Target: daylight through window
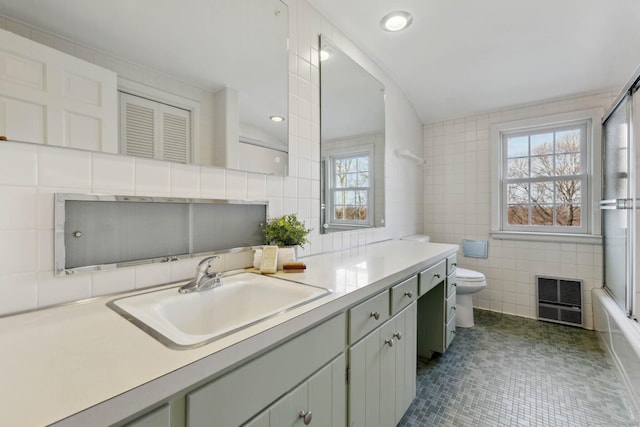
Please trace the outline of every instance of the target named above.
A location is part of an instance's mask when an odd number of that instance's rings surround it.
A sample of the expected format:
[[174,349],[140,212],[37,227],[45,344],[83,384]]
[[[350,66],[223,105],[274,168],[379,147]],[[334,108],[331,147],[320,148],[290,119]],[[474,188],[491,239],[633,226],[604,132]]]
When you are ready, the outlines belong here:
[[586,160],[587,124],[584,122],[576,124],[542,128],[520,132],[502,133],[503,171],[502,189],[503,199],[503,230],[517,230],[525,228],[542,231],[555,231],[586,232],[586,224],[587,164]]
[[331,215],[333,223],[369,223],[371,185],[370,180],[370,157],[369,153],[354,154],[331,157],[332,179],[331,198],[332,204]]

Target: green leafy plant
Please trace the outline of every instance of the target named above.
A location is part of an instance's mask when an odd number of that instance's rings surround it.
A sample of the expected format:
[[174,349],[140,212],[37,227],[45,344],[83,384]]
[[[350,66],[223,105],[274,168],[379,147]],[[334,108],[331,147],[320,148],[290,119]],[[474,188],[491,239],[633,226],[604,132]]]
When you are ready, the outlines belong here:
[[309,243],[307,237],[311,229],[307,229],[304,222],[297,219],[296,214],[288,214],[281,217],[269,220],[263,231],[265,238],[265,243],[280,246],[304,246],[304,244]]

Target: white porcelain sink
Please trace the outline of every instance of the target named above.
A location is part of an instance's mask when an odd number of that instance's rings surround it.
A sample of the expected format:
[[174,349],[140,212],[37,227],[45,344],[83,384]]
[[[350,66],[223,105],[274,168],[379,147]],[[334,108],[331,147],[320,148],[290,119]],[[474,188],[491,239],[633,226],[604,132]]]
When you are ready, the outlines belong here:
[[227,335],[320,298],[330,293],[327,289],[263,275],[244,272],[222,278],[223,285],[213,289],[181,295],[176,288],[167,289],[114,300],[108,303],[110,307],[170,348],[192,348],[200,346]]

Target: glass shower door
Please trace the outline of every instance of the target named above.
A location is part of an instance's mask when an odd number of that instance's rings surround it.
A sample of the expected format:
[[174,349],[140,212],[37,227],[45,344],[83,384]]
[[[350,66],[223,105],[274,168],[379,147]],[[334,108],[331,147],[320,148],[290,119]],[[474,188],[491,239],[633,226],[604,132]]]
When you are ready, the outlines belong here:
[[627,314],[631,314],[631,308],[632,299],[630,290],[631,276],[629,259],[630,255],[630,237],[629,230],[632,211],[628,209],[628,202],[630,198],[630,179],[629,175],[630,149],[630,98],[628,94],[607,119],[604,123],[603,168],[603,199],[599,204],[602,211],[603,233],[604,271],[604,285],[610,292],[616,301]]

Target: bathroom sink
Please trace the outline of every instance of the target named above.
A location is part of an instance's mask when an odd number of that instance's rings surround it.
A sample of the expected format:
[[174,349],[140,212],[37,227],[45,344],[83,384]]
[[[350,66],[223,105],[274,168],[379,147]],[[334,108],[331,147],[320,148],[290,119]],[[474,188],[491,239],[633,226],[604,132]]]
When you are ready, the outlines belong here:
[[200,292],[182,294],[175,288],[155,291],[110,301],[107,305],[168,347],[181,349],[195,348],[313,301],[330,293],[328,289],[258,274],[243,272],[221,278],[223,286]]

